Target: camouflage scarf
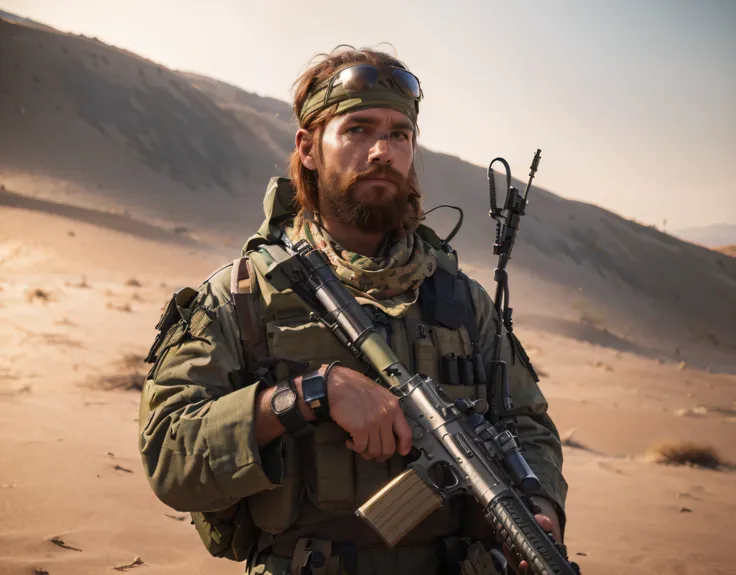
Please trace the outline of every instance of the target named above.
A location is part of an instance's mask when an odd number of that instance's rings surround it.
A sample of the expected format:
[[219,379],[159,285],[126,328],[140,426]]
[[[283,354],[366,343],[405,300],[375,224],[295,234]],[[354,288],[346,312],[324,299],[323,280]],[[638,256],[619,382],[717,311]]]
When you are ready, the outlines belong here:
[[356,291],[378,301],[410,293],[414,302],[420,286],[425,278],[433,274],[437,265],[434,249],[415,234],[411,234],[403,237],[392,237],[387,239],[376,257],[364,256],[347,250],[335,240],[308,214],[304,219],[299,231],[300,239],[306,239],[311,245],[325,253],[337,276],[342,282]]

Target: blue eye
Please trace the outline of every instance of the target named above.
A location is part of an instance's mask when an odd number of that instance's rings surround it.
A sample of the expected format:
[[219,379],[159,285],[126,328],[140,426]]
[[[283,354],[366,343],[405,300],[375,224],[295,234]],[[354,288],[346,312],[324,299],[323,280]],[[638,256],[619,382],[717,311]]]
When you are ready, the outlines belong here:
[[362,133],[365,131],[363,127],[361,126],[355,126],[348,128],[348,130],[347,131],[351,133]]

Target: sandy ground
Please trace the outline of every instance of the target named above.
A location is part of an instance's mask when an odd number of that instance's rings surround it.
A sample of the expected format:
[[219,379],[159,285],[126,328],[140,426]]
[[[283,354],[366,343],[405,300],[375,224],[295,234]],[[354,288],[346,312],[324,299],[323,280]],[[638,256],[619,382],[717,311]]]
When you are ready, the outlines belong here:
[[[151,574],[182,573],[221,574],[242,572],[242,565],[209,557],[188,519],[159,502],[146,484],[137,451],[138,392],[122,389],[136,376],[128,358],[146,353],[161,306],[175,287],[197,284],[226,260],[171,241],[143,238],[58,215],[0,205],[0,459],[0,574],[97,575],[142,560],[127,571]],[[586,574],[733,574],[733,534],[736,529],[736,476],[733,472],[664,466],[645,460],[646,449],[661,438],[691,439],[715,446],[726,460],[736,462],[736,376],[710,373],[524,328],[516,326],[541,374],[552,414],[563,434],[573,429],[578,447],[565,447],[565,473],[570,485],[568,546]],[[39,288],[48,294],[48,299],[28,298]]]

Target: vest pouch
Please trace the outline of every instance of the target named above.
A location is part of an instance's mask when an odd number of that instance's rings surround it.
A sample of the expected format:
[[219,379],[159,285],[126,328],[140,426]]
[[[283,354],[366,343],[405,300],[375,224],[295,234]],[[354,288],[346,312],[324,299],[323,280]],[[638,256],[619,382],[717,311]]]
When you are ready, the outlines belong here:
[[449,353],[441,357],[441,381],[444,386],[457,386],[461,385],[460,376],[459,377],[458,356],[454,353]]
[[[454,379],[458,369],[457,364],[457,358],[461,358],[471,356],[472,352],[472,344],[469,335],[465,326],[461,326],[459,329],[453,330],[437,325],[429,326],[429,333],[437,352],[439,358],[444,358],[447,356],[455,355],[455,365],[451,368],[448,364],[444,371],[451,369],[452,373],[443,373],[441,359],[439,368],[442,379],[441,382],[446,385],[454,385],[451,382],[444,379],[448,375]],[[472,385],[472,382],[461,382],[466,385]],[[444,360],[446,365],[449,360]],[[457,378],[459,384],[459,374]]]
[[471,385],[476,384],[472,358],[468,357],[457,357],[458,365],[458,372],[461,385]]
[[349,434],[335,423],[330,420],[318,424],[310,435],[305,438],[302,459],[307,493],[312,503],[319,509],[333,513],[341,513],[352,514],[356,508],[356,485],[354,455],[345,443],[349,438]]
[[[358,370],[365,370],[365,365],[359,362],[347,348],[341,344],[332,332],[322,325],[309,321],[303,318],[283,320],[275,320],[267,323],[266,327],[269,355],[273,357],[281,357],[309,363],[309,370],[317,369],[323,364],[329,364],[337,360],[341,361],[344,366]],[[278,366],[276,373],[277,379],[285,379],[288,375],[285,370],[281,374],[278,369],[286,366]]]
[[438,356],[436,348],[429,338],[424,337],[415,340],[414,345],[415,368],[417,372],[427,376],[436,382],[439,382],[438,365]]
[[296,439],[289,435],[282,435],[283,463],[283,474],[281,486],[270,490],[260,492],[248,498],[248,503],[253,521],[258,528],[267,533],[276,534],[284,532],[296,521],[304,493],[304,483],[301,473],[299,457],[299,445]]
[[191,512],[192,521],[202,541],[210,554],[215,557],[223,557],[238,562],[246,560],[252,545],[256,543],[259,533],[249,514],[247,501],[243,500],[238,503],[224,510],[213,512]]

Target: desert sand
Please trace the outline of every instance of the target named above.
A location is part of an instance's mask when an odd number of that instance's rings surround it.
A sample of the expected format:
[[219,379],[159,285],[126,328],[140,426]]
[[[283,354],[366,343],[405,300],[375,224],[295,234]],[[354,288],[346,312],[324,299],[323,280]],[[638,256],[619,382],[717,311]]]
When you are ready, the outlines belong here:
[[[160,309],[176,288],[199,285],[211,272],[234,257],[261,217],[261,192],[290,144],[288,106],[202,77],[178,73],[92,39],[0,22],[0,111],[0,408],[0,574],[88,575],[120,571],[151,574],[236,574],[243,566],[208,556],[187,516],[160,503],[146,484],[137,450],[138,389],[147,367],[141,361],[152,341]],[[529,211],[510,268],[515,327],[540,375],[552,416],[566,441],[564,472],[569,484],[567,545],[585,574],[734,574],[736,517],[736,259],[676,239],[598,208],[539,191]],[[492,290],[491,227],[485,216],[483,170],[454,158],[423,151],[423,175],[430,207],[457,185],[457,202],[466,209],[466,224],[457,242],[464,268]],[[656,464],[647,452],[662,440],[697,442],[716,449],[726,464],[717,469]],[[449,229],[451,222],[440,217],[430,222]],[[165,115],[174,101],[177,121]]]
[[[196,285],[226,259],[185,246],[149,239],[62,216],[0,205],[0,335],[4,344],[0,352],[0,441],[3,465],[0,471],[0,573],[68,575],[97,574],[133,563],[138,556],[145,564],[145,573],[238,573],[241,565],[208,557],[186,515],[170,509],[157,500],[146,483],[137,451],[138,384],[146,368],[140,361],[152,339],[160,307],[172,291],[184,285]],[[726,460],[736,461],[736,376],[706,372],[519,326],[518,330],[539,372],[552,414],[563,436],[574,430],[573,447],[565,447],[565,474],[569,483],[567,544],[586,574],[676,573],[683,574],[731,573],[736,554],[732,544],[736,521],[736,476],[733,472],[660,465],[647,460],[646,449],[661,439],[692,440],[715,446]]]

